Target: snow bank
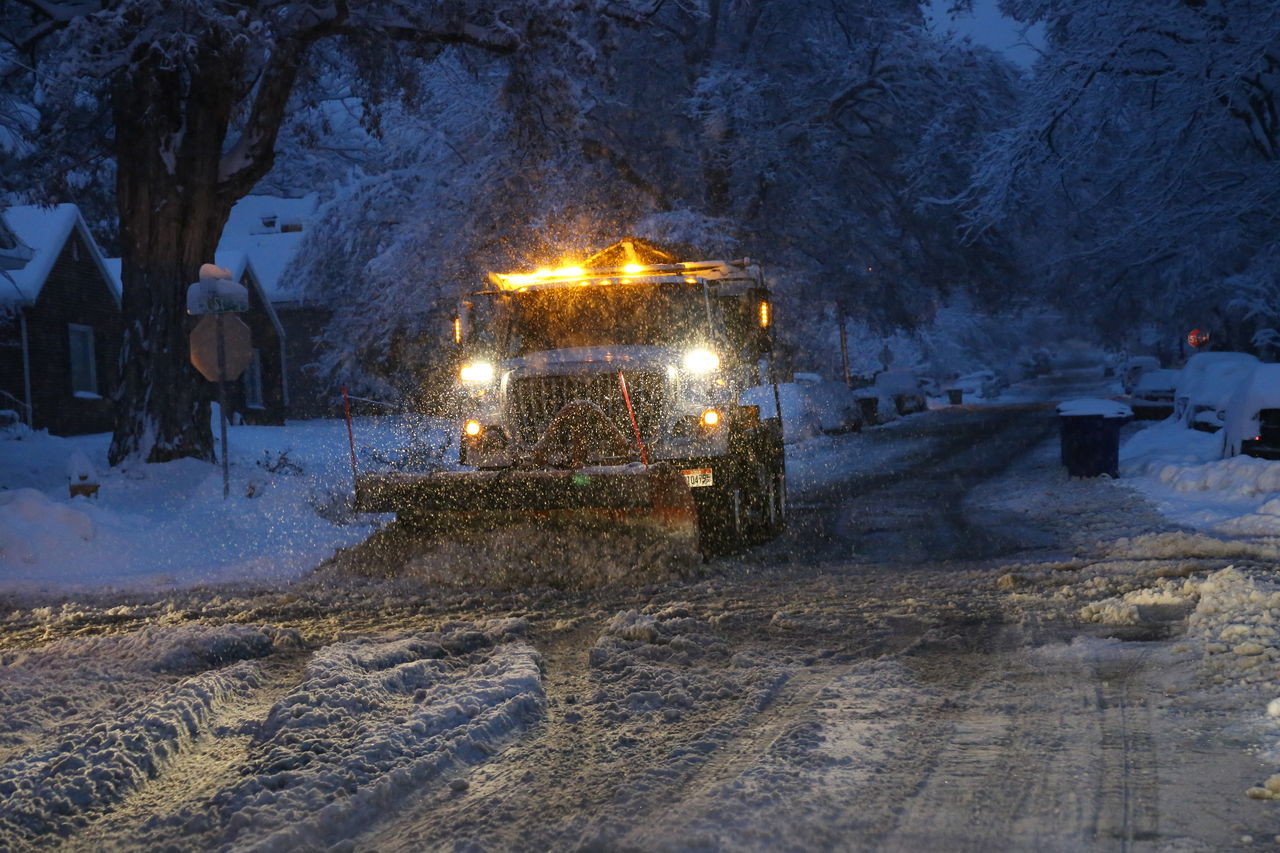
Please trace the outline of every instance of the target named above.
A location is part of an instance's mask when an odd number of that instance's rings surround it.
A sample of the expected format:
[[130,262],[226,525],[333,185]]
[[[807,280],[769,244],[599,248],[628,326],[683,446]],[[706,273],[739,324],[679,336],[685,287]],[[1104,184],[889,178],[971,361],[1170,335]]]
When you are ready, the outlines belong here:
[[821,421],[818,413],[812,410],[813,400],[798,383],[779,383],[777,401],[775,399],[772,385],[756,386],[742,391],[739,402],[744,405],[755,405],[759,407],[761,419],[777,418],[777,402],[781,402],[784,438],[784,442],[791,445],[821,433]]
[[79,543],[93,542],[96,532],[94,522],[86,513],[65,504],[55,503],[35,489],[24,488],[0,493],[0,563],[33,565],[42,561],[64,562],[75,557],[84,549]]
[[[351,477],[345,424],[334,420],[295,423],[284,427],[230,427],[231,496],[224,501],[220,466],[191,460],[113,469],[107,465],[108,434],[62,438],[36,433],[3,431],[0,441],[0,588],[58,590],[110,587],[184,586],[210,582],[278,580],[300,576],[336,550],[367,538],[376,519],[350,513]],[[440,419],[360,419],[356,431],[364,467],[447,466],[452,427]],[[68,477],[94,476],[101,487],[97,498],[68,498]]]
[[1171,419],[1136,432],[1120,449],[1121,476],[1154,502],[1166,516],[1177,522],[1200,529],[1232,536],[1280,537],[1280,463],[1240,456],[1221,459],[1223,437],[1186,428]]

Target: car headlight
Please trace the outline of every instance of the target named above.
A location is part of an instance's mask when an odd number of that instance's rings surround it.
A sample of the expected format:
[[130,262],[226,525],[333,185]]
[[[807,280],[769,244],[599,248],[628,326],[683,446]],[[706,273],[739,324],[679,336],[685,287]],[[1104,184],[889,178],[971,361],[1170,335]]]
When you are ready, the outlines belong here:
[[685,371],[696,374],[704,374],[713,372],[719,369],[720,363],[719,356],[711,350],[703,348],[697,348],[687,352],[684,357],[683,364]]
[[459,376],[463,382],[474,383],[491,383],[495,374],[494,366],[489,362],[476,361],[463,366],[460,371]]

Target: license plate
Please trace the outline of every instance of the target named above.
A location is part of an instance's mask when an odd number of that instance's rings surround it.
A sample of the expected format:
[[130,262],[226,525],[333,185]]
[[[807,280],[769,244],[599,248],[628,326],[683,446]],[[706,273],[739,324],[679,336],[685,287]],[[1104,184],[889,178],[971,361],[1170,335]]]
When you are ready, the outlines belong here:
[[707,487],[713,485],[713,473],[711,468],[702,468],[700,469],[687,469],[681,471],[687,482],[690,487]]

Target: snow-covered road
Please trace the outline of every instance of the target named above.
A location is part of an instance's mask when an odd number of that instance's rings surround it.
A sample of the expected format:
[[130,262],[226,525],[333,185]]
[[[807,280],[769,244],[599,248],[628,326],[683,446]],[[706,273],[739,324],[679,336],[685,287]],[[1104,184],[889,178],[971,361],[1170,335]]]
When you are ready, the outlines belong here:
[[[414,578],[363,578],[324,572],[283,588],[221,588],[15,606],[0,630],[0,848],[344,850],[1268,850],[1280,843],[1280,803],[1264,797],[1280,758],[1280,706],[1268,717],[1280,651],[1276,555],[1255,542],[1226,543],[1176,530],[1135,493],[1103,481],[1069,481],[1059,468],[1050,409],[1028,405],[932,411],[864,434],[821,439],[801,448],[791,530],[774,543],[715,561],[701,577],[587,591],[450,588]],[[413,558],[392,547],[363,556],[393,561]]]

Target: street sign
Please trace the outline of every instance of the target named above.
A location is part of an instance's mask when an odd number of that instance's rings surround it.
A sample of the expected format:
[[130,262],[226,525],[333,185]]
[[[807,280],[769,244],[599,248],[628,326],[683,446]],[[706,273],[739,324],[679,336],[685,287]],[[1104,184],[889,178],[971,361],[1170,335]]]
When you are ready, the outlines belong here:
[[[207,380],[212,381],[237,379],[252,361],[253,353],[250,329],[238,316],[227,314],[207,314],[202,316],[190,336],[190,355],[192,363]],[[218,362],[218,336],[221,327],[225,372],[219,377]]]
[[1209,332],[1197,328],[1193,328],[1187,335],[1187,341],[1190,346],[1194,348],[1200,348],[1209,342],[1210,338]]

